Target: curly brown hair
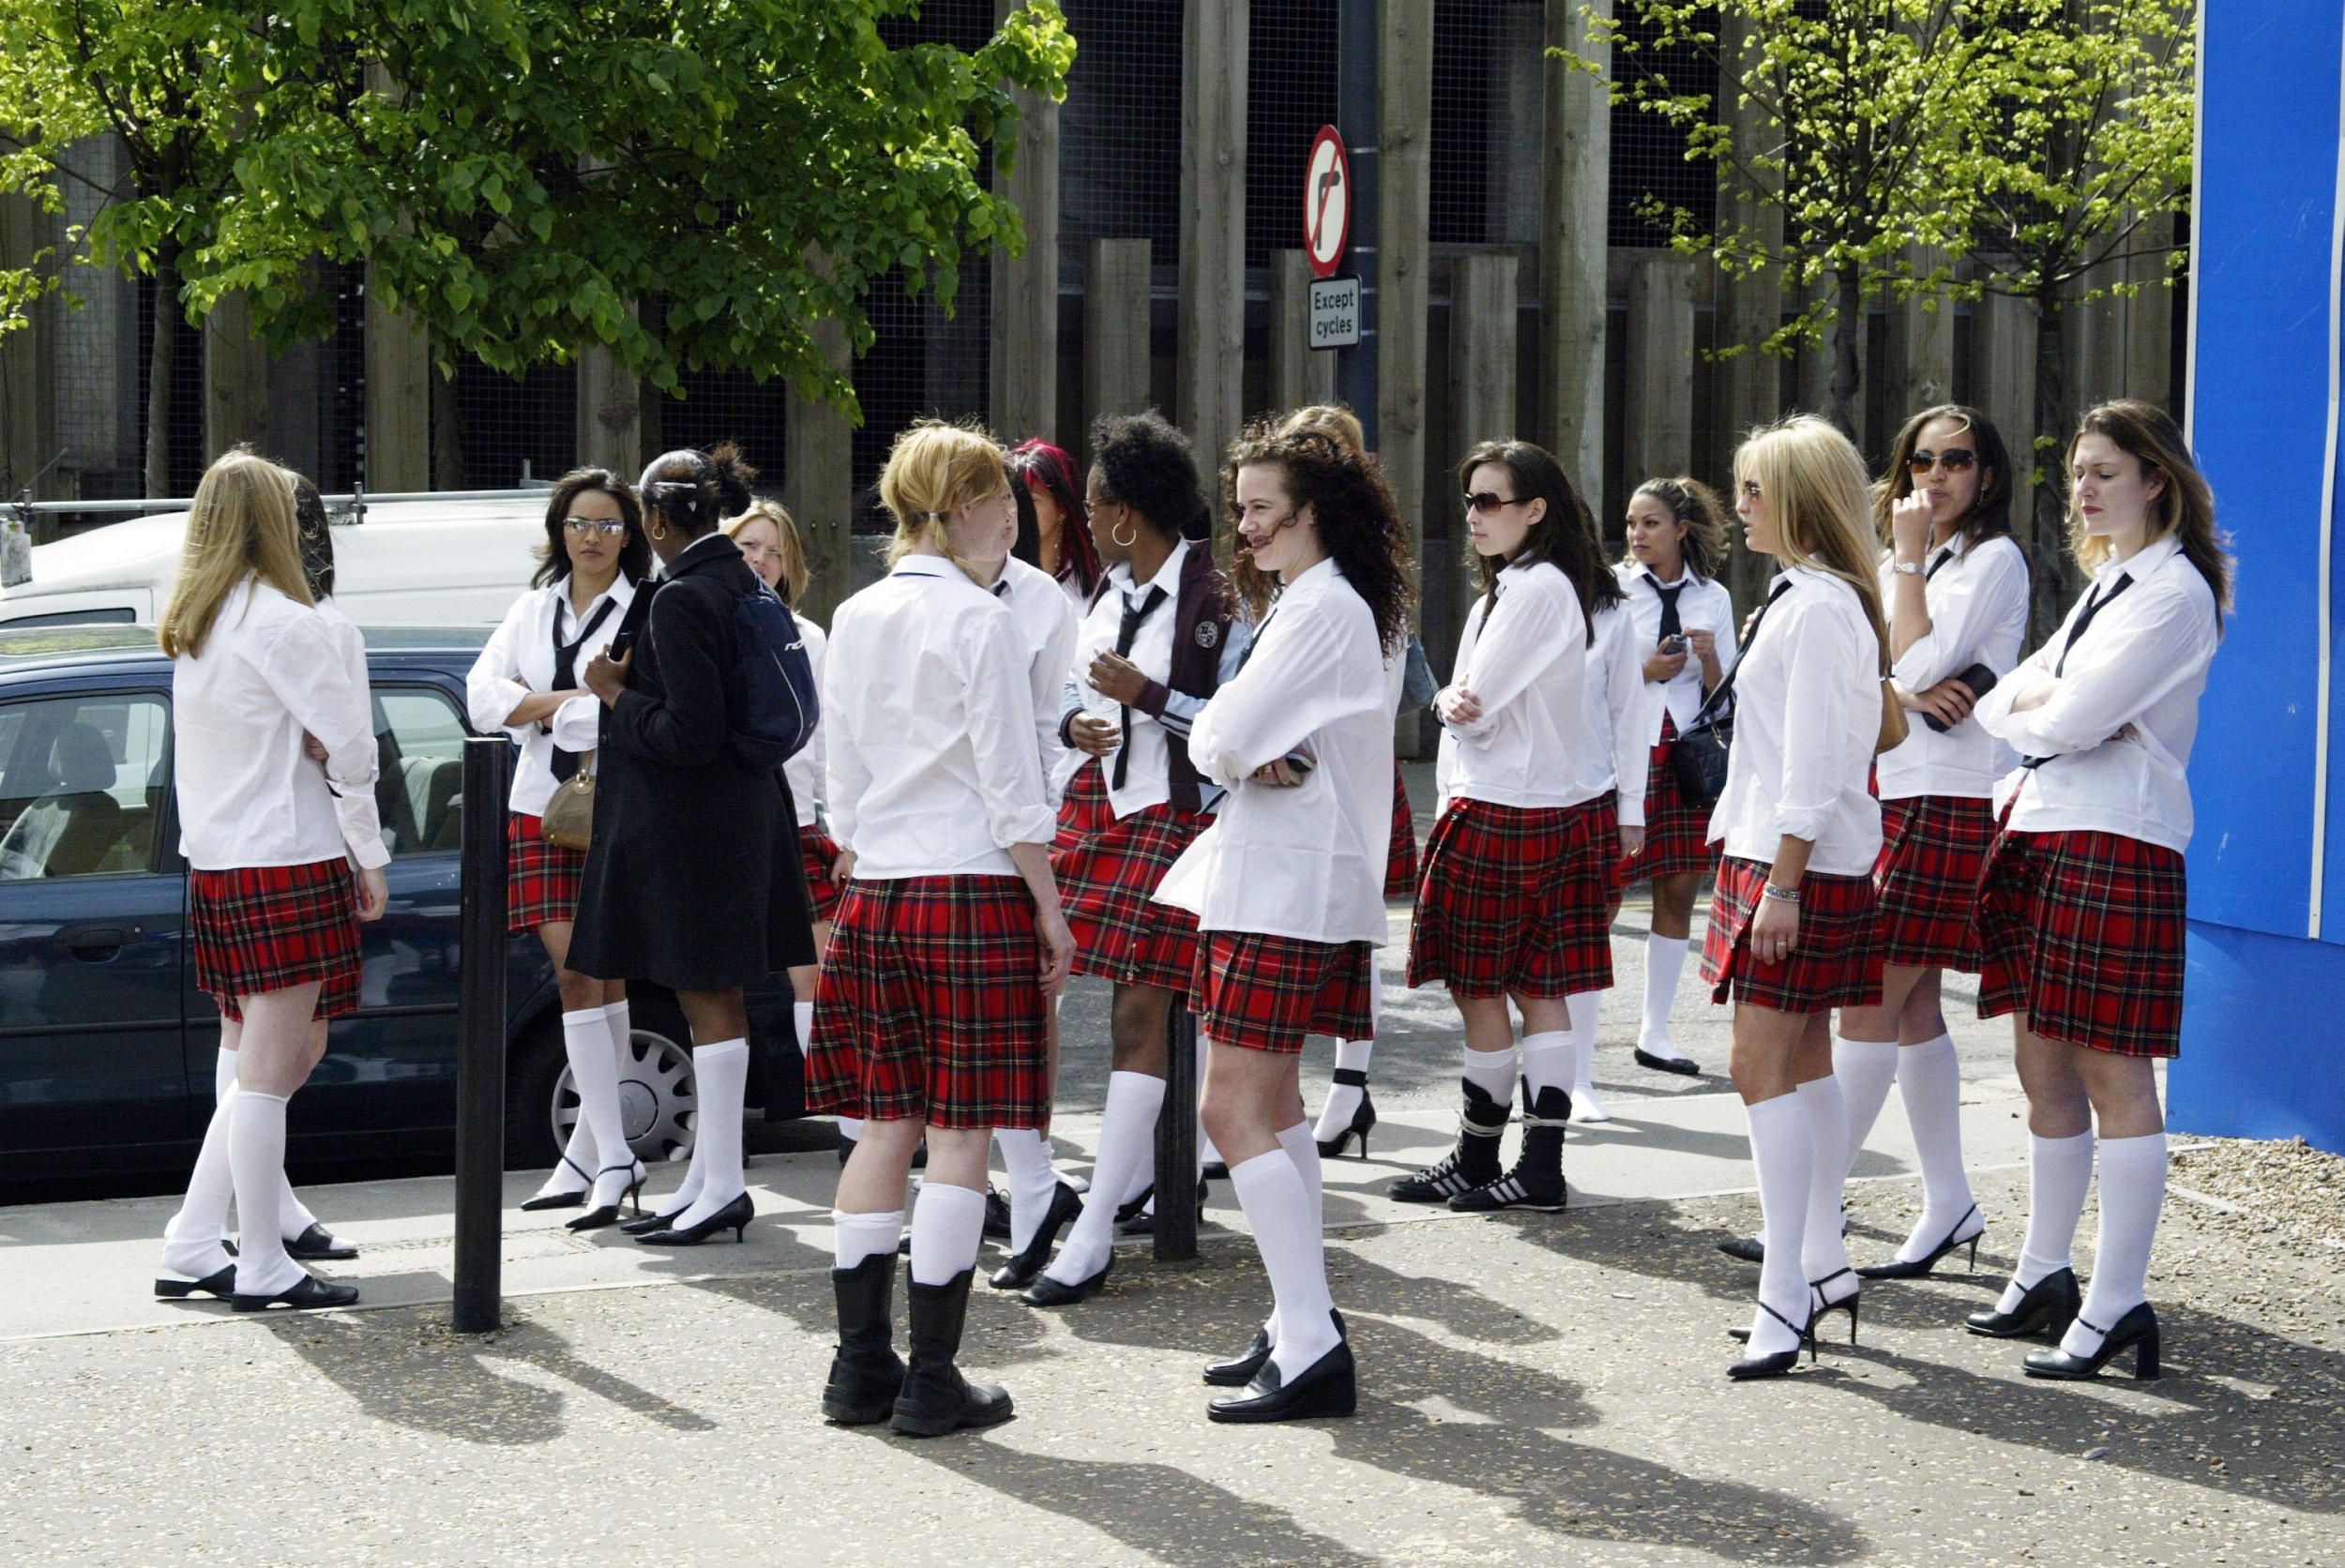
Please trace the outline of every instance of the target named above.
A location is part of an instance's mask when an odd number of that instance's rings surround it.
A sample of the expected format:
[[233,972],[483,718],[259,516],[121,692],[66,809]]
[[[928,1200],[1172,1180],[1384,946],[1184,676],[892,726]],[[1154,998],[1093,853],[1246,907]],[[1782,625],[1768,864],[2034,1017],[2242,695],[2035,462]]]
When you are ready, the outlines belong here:
[[1371,464],[1328,434],[1314,430],[1284,430],[1270,421],[1253,423],[1228,450],[1220,478],[1224,507],[1231,523],[1232,578],[1259,624],[1274,594],[1270,579],[1255,567],[1234,534],[1237,474],[1246,467],[1271,466],[1282,472],[1284,491],[1296,510],[1312,509],[1323,546],[1371,611],[1384,653],[1389,658],[1404,646],[1416,596],[1410,580],[1410,541],[1390,491]]

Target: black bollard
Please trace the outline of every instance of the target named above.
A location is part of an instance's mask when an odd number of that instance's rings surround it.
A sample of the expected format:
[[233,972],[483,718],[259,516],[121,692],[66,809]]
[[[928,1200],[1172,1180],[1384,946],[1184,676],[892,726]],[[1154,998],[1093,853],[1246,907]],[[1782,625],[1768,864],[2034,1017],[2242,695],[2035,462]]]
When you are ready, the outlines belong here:
[[1198,1168],[1197,1126],[1197,1034],[1194,1016],[1184,1003],[1175,1002],[1168,1020],[1166,1090],[1157,1123],[1153,1255],[1159,1261],[1188,1261],[1196,1258],[1199,1206],[1195,1179]]
[[455,1164],[453,1328],[461,1334],[498,1330],[501,1309],[501,1239],[507,1040],[507,800],[514,757],[511,744],[501,737],[468,739],[463,755],[458,1088]]

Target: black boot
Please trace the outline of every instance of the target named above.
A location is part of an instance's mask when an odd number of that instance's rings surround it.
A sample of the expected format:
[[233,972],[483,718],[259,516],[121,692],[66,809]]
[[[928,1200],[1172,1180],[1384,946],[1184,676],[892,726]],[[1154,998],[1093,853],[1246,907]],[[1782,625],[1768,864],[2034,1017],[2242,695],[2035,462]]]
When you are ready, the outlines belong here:
[[1477,1085],[1469,1080],[1461,1082],[1463,1093],[1459,1138],[1451,1153],[1437,1164],[1395,1182],[1388,1195],[1398,1201],[1420,1203],[1437,1203],[1492,1182],[1500,1176],[1499,1145],[1511,1108],[1493,1099]]
[[1461,1212],[1493,1212],[1511,1208],[1551,1213],[1566,1208],[1566,1189],[1561,1168],[1565,1133],[1570,1115],[1570,1096],[1562,1086],[1551,1085],[1539,1090],[1525,1116],[1522,1143],[1513,1169],[1482,1185],[1450,1197],[1448,1206]]
[[1009,1419],[1013,1409],[1010,1396],[999,1385],[969,1383],[954,1363],[963,1332],[975,1269],[966,1269],[944,1285],[907,1284],[911,1360],[893,1407],[892,1429],[902,1435],[921,1437],[941,1436],[959,1429],[989,1426]]
[[870,1425],[888,1418],[904,1380],[904,1364],[892,1349],[892,1289],[897,1259],[892,1253],[870,1255],[852,1269],[831,1271],[840,1334],[822,1403],[825,1418],[843,1425]]

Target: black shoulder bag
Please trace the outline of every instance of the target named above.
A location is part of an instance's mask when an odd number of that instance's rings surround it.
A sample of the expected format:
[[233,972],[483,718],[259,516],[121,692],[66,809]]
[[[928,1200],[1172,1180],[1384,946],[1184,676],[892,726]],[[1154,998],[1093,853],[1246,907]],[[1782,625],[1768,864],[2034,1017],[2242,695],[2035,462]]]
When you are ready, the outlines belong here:
[[1767,609],[1791,586],[1787,581],[1779,585],[1760,611],[1734,662],[1717,686],[1708,694],[1693,719],[1672,743],[1669,758],[1682,795],[1699,808],[1714,807],[1726,787],[1734,723],[1732,689],[1739,666],[1755,643]]

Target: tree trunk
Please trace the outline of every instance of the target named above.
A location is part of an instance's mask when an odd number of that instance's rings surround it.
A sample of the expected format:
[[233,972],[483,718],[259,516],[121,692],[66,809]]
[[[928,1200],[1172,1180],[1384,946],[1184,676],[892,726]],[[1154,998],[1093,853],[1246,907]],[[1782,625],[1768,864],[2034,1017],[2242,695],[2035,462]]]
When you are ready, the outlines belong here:
[[435,367],[431,375],[430,418],[431,488],[441,490],[461,490],[469,487],[463,454],[463,421],[453,378],[443,376]]
[[2033,452],[2028,455],[2040,475],[2034,490],[2032,537],[2027,542],[2032,572],[2031,645],[2039,644],[2056,631],[2081,582],[2081,574],[2068,552],[2066,446],[2080,413],[2072,404],[2065,342],[2068,324],[2064,301],[2056,295],[2037,296]]
[[1860,442],[1856,415],[1857,399],[1861,385],[1861,352],[1865,312],[1859,281],[1853,268],[1837,273],[1837,300],[1833,339],[1834,367],[1830,384],[1831,419],[1853,442]]
[[148,499],[171,496],[170,435],[174,406],[174,380],[181,308],[178,298],[177,249],[167,245],[158,255],[153,276],[156,289],[153,337],[150,352],[146,427],[144,456],[144,490]]

